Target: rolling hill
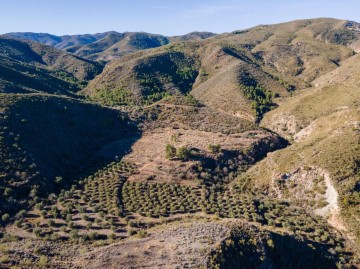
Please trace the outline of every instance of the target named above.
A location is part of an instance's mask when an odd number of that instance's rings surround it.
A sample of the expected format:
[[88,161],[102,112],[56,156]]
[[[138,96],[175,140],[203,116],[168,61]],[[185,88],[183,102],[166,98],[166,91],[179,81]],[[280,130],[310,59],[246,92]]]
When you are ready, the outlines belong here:
[[[43,197],[50,193],[55,192],[71,184],[78,174],[85,173],[93,166],[90,170],[115,157],[102,154],[96,155],[102,148],[115,140],[126,139],[130,136],[136,137],[137,128],[131,124],[125,115],[117,111],[100,107],[96,105],[83,103],[74,99],[41,94],[1,94],[0,102],[1,120],[1,153],[0,157],[1,169],[1,179],[0,183],[1,195],[0,211],[10,213],[21,209],[37,201],[39,196]],[[127,147],[122,147],[119,153],[128,151]]]
[[25,32],[11,33],[6,34],[7,37],[20,39],[34,41],[51,46],[72,53],[77,56],[83,57],[92,60],[96,60],[109,61],[120,56],[141,50],[153,48],[168,44],[168,43],[178,41],[206,39],[215,35],[214,33],[206,32],[194,32],[181,36],[175,36],[169,37],[141,32],[130,32],[120,33],[113,31],[95,34],[57,36],[49,34]]
[[112,33],[99,40],[89,44],[85,45],[79,49],[74,53],[79,56],[84,57],[95,60],[101,60],[108,61],[121,56],[124,55],[141,50],[159,47],[168,43],[169,43],[168,38],[160,35],[156,35],[144,33]]
[[[329,177],[329,186],[334,186],[338,196],[338,203],[326,212],[332,223],[347,232],[351,238],[356,239],[358,244],[360,236],[359,207],[359,191],[358,187],[359,167],[359,124],[360,120],[359,103],[359,57],[356,55],[344,61],[340,67],[320,77],[314,81],[314,87],[305,90],[290,99],[280,107],[268,113],[263,120],[261,125],[275,131],[285,137],[294,141],[292,145],[286,149],[279,151],[249,171],[249,177],[258,179],[254,185],[260,184],[258,188],[274,195],[296,195],[299,203],[307,203],[312,210],[323,207],[317,203],[319,196],[312,193],[316,191],[316,178]],[[301,196],[298,188],[304,188],[304,183],[309,194]],[[284,183],[284,187],[275,185],[279,182]],[[342,215],[343,222],[339,221],[339,214]]]
[[[89,84],[84,93],[108,104],[112,96],[131,96],[131,102],[140,103],[147,101],[155,101],[168,94],[179,92],[189,92],[207,106],[218,109],[252,120],[259,120],[264,113],[274,108],[281,98],[289,96],[296,89],[304,88],[321,75],[338,67],[340,62],[355,54],[353,48],[359,40],[359,32],[351,28],[346,21],[342,21],[331,19],[317,19],[291,22],[277,25],[260,26],[247,30],[217,36],[199,41],[177,42],[151,50],[138,52],[113,61],[107,65],[102,74]],[[154,95],[154,100],[147,100],[149,95]]]
[[0,76],[0,91],[10,93],[43,92],[57,94],[73,95],[86,85],[88,81],[92,79],[102,71],[103,67],[101,64],[89,61],[46,45],[35,42],[27,41],[22,41],[15,39],[11,39],[4,37],[0,37],[0,59],[1,57],[0,67],[1,71]]

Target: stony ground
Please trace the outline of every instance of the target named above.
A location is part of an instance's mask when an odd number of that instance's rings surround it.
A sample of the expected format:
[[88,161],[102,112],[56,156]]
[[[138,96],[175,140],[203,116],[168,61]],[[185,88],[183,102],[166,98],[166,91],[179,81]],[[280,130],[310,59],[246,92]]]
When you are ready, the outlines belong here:
[[81,256],[77,264],[83,268],[185,268],[205,268],[209,252],[213,247],[227,236],[230,230],[224,223],[205,222],[201,221],[190,222],[192,223],[179,222],[165,226],[159,227],[151,231],[149,236],[145,238],[130,238],[120,243],[101,248]]

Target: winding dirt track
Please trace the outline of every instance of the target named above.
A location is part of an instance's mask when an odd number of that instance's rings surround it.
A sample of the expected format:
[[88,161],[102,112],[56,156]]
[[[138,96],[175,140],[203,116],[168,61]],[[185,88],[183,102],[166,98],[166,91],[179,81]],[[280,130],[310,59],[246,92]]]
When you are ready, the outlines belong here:
[[324,196],[328,204],[328,205],[324,207],[317,210],[316,213],[322,216],[326,216],[331,214],[334,212],[338,211],[339,207],[338,206],[338,193],[332,183],[330,177],[328,173],[324,173],[324,178],[326,186],[326,192]]

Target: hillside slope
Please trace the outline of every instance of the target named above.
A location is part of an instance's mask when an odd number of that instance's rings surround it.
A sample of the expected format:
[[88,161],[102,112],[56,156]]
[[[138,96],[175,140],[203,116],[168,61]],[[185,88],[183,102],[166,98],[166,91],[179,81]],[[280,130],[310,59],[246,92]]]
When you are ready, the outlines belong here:
[[[321,75],[338,67],[340,62],[352,56],[360,35],[357,27],[346,21],[341,21],[333,19],[316,19],[297,21],[275,25],[261,26],[242,31],[217,36],[200,41],[177,42],[162,47],[125,56],[107,65],[102,74],[89,84],[83,93],[109,104],[123,104],[123,95],[135,103],[140,103],[145,100],[150,86],[153,90],[152,94],[156,94],[155,101],[167,95],[176,92],[191,92],[195,97],[206,105],[255,121],[261,119],[262,115],[273,108],[280,101],[279,97],[287,97],[296,89],[304,88]],[[178,83],[179,77],[187,81],[186,85]]]
[[[97,171],[73,181],[73,185],[62,189],[59,194],[52,194],[28,210],[17,213],[4,230],[4,246],[1,251],[6,250],[7,259],[3,266],[22,266],[26,268],[41,265],[43,253],[53,253],[46,265],[65,269],[71,266],[86,268],[125,266],[130,263],[136,267],[165,268],[169,264],[182,267],[237,268],[237,264],[256,264],[255,268],[268,264],[275,266],[290,265],[295,268],[355,268],[357,261],[353,255],[353,249],[339,232],[327,225],[325,220],[293,201],[230,187],[229,183],[272,151],[285,146],[285,141],[275,134],[260,128],[246,120],[202,106],[192,99],[181,97],[169,97],[150,106],[124,108],[144,133],[137,139],[116,139],[98,151],[98,155],[119,155],[119,159],[102,167]],[[129,145],[132,140],[131,151],[122,158],[119,154],[121,148]],[[24,248],[30,244],[40,251]],[[285,249],[291,251],[281,255]]]
[[[0,151],[0,184],[1,194],[0,211],[10,213],[18,210],[36,201],[38,196],[43,197],[51,192],[56,192],[72,183],[75,177],[89,169],[93,170],[104,161],[112,160],[114,156],[95,155],[101,148],[115,140],[126,139],[130,136],[136,138],[136,127],[132,125],[125,115],[113,110],[90,104],[83,103],[73,99],[49,95],[33,94],[18,95],[8,94],[0,94],[0,126],[1,130]],[[126,152],[129,148],[123,147],[121,151]]]
[[77,57],[54,48],[36,42],[24,41],[0,37],[0,56],[1,60],[0,65],[0,92],[16,92],[20,93],[31,92],[42,92],[72,95],[77,91],[84,87],[88,81],[92,79],[102,71],[102,66],[97,63]]
[[193,32],[185,35],[168,37],[165,36],[141,32],[130,32],[120,33],[113,31],[94,34],[57,36],[43,33],[19,32],[6,34],[7,37],[39,42],[74,54],[75,55],[93,60],[109,61],[120,56],[141,50],[158,47],[175,41],[196,40],[206,39],[215,35],[214,33],[206,32]]
[[[96,250],[81,256],[75,264],[85,263],[87,268],[109,268],[113,266],[127,267],[130,263],[136,267],[163,268],[170,266],[198,268],[239,268],[239,263],[245,268],[261,268],[267,266],[272,266],[276,268],[306,268],[335,267],[337,260],[326,255],[326,247],[319,244],[309,247],[310,242],[299,238],[294,238],[290,235],[269,231],[239,222],[231,221],[208,222],[194,221],[192,223],[186,222],[164,225],[160,231],[154,229],[148,238],[138,239],[132,238],[121,243],[115,244],[100,250]],[[207,231],[207,240],[202,240],[202,231]],[[124,252],[137,253],[131,257],[127,257]],[[186,249],[192,250],[181,255],[176,254]],[[307,259],[301,259],[302,255],[307,255]],[[163,258],[164,256],[168,257],[165,264]],[[151,255],[152,259],[148,259],[147,255]]]
[[267,193],[277,197],[286,197],[301,204],[305,204],[314,211],[329,218],[330,223],[360,244],[360,221],[358,217],[360,213],[359,171],[360,149],[360,112],[359,107],[360,103],[359,80],[360,76],[359,67],[359,55],[356,55],[342,62],[341,66],[314,81],[314,87],[306,90],[287,100],[278,108],[268,113],[264,118],[261,125],[277,132],[294,141],[292,145],[271,155],[248,171],[245,177],[240,181],[244,188],[254,188],[258,191]]
[[24,40],[28,40],[37,42],[67,51],[72,51],[76,48],[78,48],[84,45],[92,43],[96,41],[105,37],[110,34],[115,33],[116,32],[107,32],[94,34],[74,35],[70,35],[58,36],[45,33],[21,32],[13,32],[5,34],[5,36]]
[[168,44],[169,42],[168,38],[160,35],[156,35],[144,33],[113,33],[95,42],[86,45],[82,47],[73,54],[94,60],[102,60],[109,61],[124,55],[141,50],[159,47]]

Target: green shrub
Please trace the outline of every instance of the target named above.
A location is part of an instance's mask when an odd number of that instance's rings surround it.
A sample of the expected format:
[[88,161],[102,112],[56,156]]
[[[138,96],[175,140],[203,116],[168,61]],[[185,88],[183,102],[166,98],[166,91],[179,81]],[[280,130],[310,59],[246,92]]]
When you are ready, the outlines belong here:
[[93,232],[89,234],[89,238],[90,240],[94,240],[97,239],[98,235],[96,232]]
[[191,154],[190,153],[189,149],[185,146],[182,146],[176,149],[176,156],[179,158],[184,160],[189,158]]
[[17,218],[20,219],[24,218],[26,214],[26,210],[23,210],[19,211],[16,215]]
[[221,149],[221,146],[219,144],[213,145],[214,144],[209,144],[208,147],[209,151],[214,154],[219,153]]
[[272,239],[268,239],[267,242],[268,247],[272,249],[275,247],[274,241]]
[[1,218],[3,222],[8,222],[10,218],[10,215],[6,213],[4,214],[3,214]]
[[175,157],[176,155],[176,148],[170,144],[167,144],[165,150],[165,155],[166,159],[170,159]]
[[147,237],[148,234],[146,230],[140,230],[137,234],[137,235],[139,238],[143,238]]
[[45,256],[41,256],[38,262],[38,266],[41,267],[47,267],[48,263],[48,258]]
[[113,240],[117,239],[116,238],[116,237],[115,233],[112,233],[108,234],[108,239]]

